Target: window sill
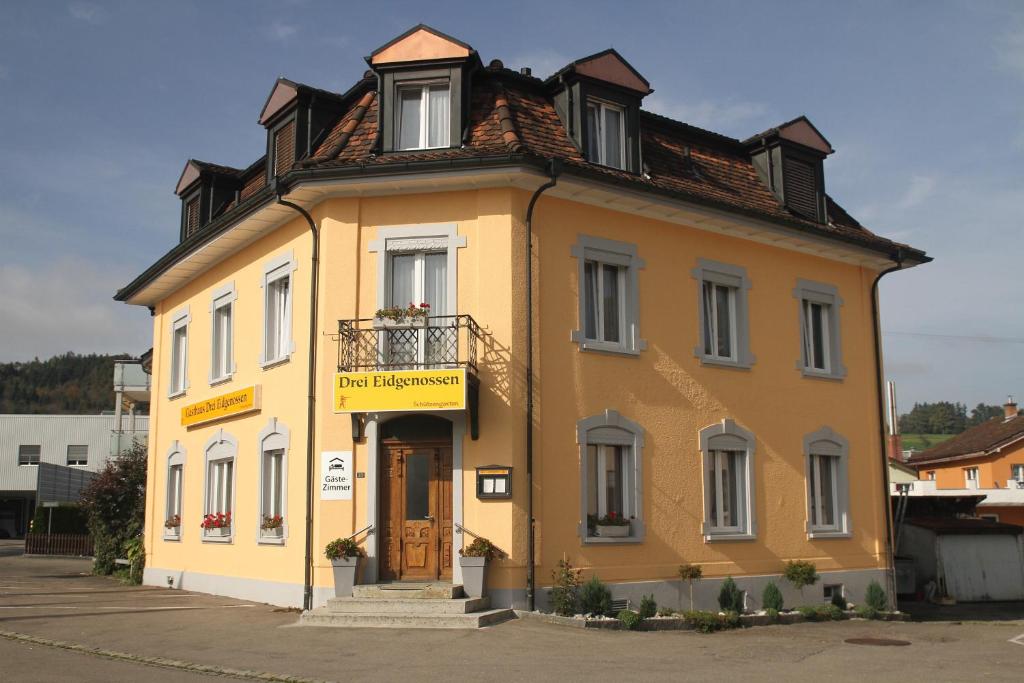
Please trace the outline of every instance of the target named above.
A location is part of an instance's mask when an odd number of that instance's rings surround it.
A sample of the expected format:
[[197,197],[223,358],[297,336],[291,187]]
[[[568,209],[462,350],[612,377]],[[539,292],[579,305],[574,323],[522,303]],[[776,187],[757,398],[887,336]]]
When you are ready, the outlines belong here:
[[804,378],[813,379],[842,382],[845,377],[845,373],[840,374],[838,373],[826,372],[808,369],[804,367],[800,367],[799,370]]
[[260,535],[257,539],[258,545],[277,546],[282,546],[286,545],[286,537],[277,537]]
[[163,534],[163,541],[180,542],[181,540],[181,534]]
[[265,361],[261,361],[261,370],[269,370],[281,365],[287,364],[290,360],[290,353],[289,355],[279,358]]
[[174,400],[181,397],[185,396],[187,392],[187,389],[183,389],[176,392],[170,393],[167,395],[168,400]]
[[208,536],[204,534],[202,538],[202,543],[225,544],[231,544],[233,541],[233,535],[223,536]]
[[707,356],[702,354],[695,354],[698,358],[702,366],[706,366],[728,368],[742,370],[751,370],[753,362],[742,362],[738,360],[731,360]]
[[720,533],[704,534],[704,543],[728,542],[747,541],[756,541],[756,534],[739,532],[737,533]]
[[634,536],[622,537],[593,537],[588,536],[581,541],[585,545],[605,545],[628,544],[637,544],[643,542],[643,537]]
[[852,533],[848,531],[822,530],[812,530],[807,532],[808,539],[845,539],[852,538]]
[[233,379],[233,374],[229,374],[222,377],[210,379],[209,386],[213,387],[228,383]]
[[573,341],[579,345],[581,351],[596,352],[627,356],[638,357],[640,354],[640,349],[633,349],[621,344],[616,344],[592,340],[573,339]]

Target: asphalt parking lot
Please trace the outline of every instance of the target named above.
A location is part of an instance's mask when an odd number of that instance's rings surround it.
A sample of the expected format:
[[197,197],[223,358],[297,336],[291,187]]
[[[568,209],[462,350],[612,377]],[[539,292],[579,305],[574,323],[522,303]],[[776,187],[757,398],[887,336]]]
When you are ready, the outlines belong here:
[[[891,623],[857,621],[762,627],[709,635],[686,632],[621,633],[585,631],[523,620],[474,631],[296,628],[297,613],[260,604],[152,587],[125,587],[111,579],[89,576],[89,560],[25,557],[0,549],[0,677],[5,681],[98,681],[121,680],[176,681],[213,679],[196,667],[236,669],[236,678],[255,680],[255,672],[320,680],[491,680],[500,679],[573,680],[584,679],[667,680],[751,677],[762,681],[810,677],[831,680],[1021,680],[1024,663],[1024,637],[1024,606],[997,606],[981,622],[953,614],[954,621]],[[910,641],[906,647],[884,647],[849,644],[847,639],[878,638]],[[161,657],[162,667],[138,660]]]

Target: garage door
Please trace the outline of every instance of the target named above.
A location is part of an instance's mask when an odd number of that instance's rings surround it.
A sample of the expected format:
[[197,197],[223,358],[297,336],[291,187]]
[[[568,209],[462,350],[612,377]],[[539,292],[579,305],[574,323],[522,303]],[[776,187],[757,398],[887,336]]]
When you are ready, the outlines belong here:
[[949,595],[960,601],[1024,600],[1024,564],[1017,535],[995,535],[940,535],[937,539],[938,558],[940,563],[940,573],[944,575]]

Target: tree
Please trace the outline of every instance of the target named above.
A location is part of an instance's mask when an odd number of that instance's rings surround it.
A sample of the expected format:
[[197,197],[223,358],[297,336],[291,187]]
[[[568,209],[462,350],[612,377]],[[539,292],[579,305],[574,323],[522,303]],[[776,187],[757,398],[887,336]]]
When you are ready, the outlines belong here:
[[145,515],[145,498],[147,458],[146,447],[136,443],[117,457],[110,460],[102,471],[94,478],[83,492],[80,505],[88,516],[90,531],[93,535],[95,559],[94,564],[94,573],[104,575],[112,574],[115,566],[114,559],[125,556],[128,543],[142,535]]
[[972,411],[967,423],[968,427],[976,426],[994,418],[1003,416],[1003,410],[1001,406],[995,405],[988,405],[980,402]]

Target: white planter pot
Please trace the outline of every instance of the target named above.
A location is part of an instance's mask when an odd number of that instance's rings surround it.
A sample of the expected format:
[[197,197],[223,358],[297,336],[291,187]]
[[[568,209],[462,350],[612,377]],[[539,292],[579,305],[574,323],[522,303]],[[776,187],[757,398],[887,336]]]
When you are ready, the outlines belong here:
[[336,597],[352,597],[353,586],[356,585],[358,570],[361,558],[359,557],[345,557],[331,560],[333,569],[335,594]]
[[283,527],[276,527],[278,528],[266,529],[261,529],[260,534],[261,538],[279,539],[283,537]]
[[374,318],[373,323],[374,328],[379,329],[406,328],[423,328],[427,326],[428,321],[428,317],[416,317],[412,318],[404,318],[397,320],[393,320],[389,318]]
[[622,538],[630,536],[630,525],[605,525],[597,524],[595,528],[596,535],[600,537]]
[[462,569],[462,575],[463,589],[467,596],[473,598],[485,597],[486,593],[487,558],[481,557],[460,557],[460,565]]
[[226,537],[230,536],[231,532],[231,527],[218,527],[216,528],[210,528],[204,529],[204,537]]

